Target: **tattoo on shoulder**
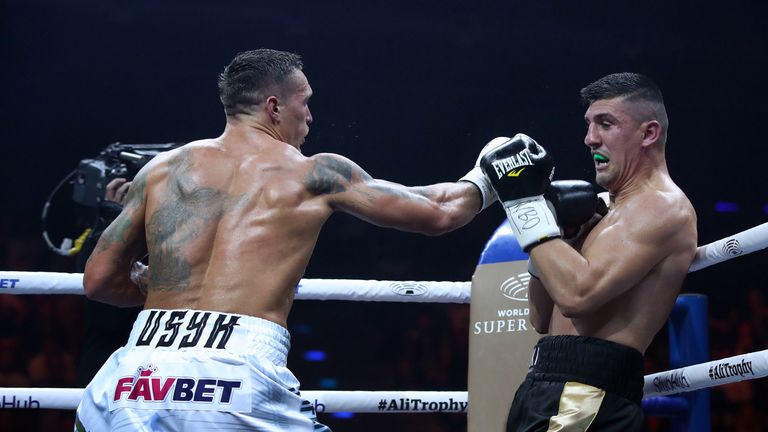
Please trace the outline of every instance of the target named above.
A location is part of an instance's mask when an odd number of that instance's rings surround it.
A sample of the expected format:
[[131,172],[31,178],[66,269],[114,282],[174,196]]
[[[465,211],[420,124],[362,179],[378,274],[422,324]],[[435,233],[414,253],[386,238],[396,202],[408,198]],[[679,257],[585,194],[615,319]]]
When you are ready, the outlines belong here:
[[125,206],[129,208],[134,207],[138,207],[144,199],[147,181],[147,174],[145,171],[141,171],[132,181],[126,197]]
[[332,194],[344,192],[355,175],[359,176],[363,179],[370,179],[369,175],[359,168],[348,162],[331,156],[318,155],[314,158],[312,167],[304,182],[310,191],[317,194]]

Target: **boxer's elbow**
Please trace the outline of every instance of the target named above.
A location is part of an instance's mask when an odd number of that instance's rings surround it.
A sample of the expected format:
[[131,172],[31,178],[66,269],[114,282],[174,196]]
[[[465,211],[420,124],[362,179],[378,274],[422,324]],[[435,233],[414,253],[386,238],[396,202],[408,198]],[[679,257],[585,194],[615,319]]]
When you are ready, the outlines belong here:
[[549,322],[546,322],[540,319],[535,319],[531,318],[530,323],[534,330],[539,334],[547,334],[549,330]]
[[567,318],[572,319],[582,318],[594,312],[598,308],[596,302],[600,296],[599,291],[595,289],[598,282],[587,275],[582,275],[581,277],[577,276],[561,282],[554,291],[557,295],[553,299],[562,315]]
[[98,298],[102,286],[96,277],[92,276],[92,273],[86,272],[83,278],[83,286],[85,295],[88,299],[95,300]]
[[571,319],[576,319],[581,318],[593,312],[594,310],[594,306],[591,301],[587,296],[579,295],[573,295],[565,299],[558,304],[558,308],[564,317]]
[[108,279],[107,275],[96,267],[89,265],[87,265],[83,277],[83,286],[86,297],[92,300],[99,300],[103,298],[108,289]]
[[430,236],[440,236],[449,232],[455,229],[455,228],[449,221],[439,220],[437,221],[432,221],[427,225],[423,231],[423,234]]

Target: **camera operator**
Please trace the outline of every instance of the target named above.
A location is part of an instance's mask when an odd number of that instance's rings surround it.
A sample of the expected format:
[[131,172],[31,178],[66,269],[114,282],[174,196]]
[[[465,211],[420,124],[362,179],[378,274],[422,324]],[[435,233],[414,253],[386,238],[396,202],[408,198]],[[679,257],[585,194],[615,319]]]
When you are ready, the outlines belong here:
[[[76,384],[82,388],[86,386],[111,354],[118,348],[126,343],[132,325],[142,308],[138,307],[128,308],[120,308],[85,298],[86,305],[85,336],[81,354],[77,365]],[[78,255],[77,266],[77,271],[83,272],[86,262],[103,231],[110,222],[115,219],[122,209],[131,182],[124,178],[114,178],[106,185],[104,199],[99,206],[99,218],[96,225],[84,242],[82,252]]]

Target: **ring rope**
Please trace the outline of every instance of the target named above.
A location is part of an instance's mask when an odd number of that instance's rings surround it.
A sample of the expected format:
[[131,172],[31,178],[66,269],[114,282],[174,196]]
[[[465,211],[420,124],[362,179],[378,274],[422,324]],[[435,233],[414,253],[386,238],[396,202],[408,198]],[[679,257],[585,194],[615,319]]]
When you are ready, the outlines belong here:
[[[318,412],[393,413],[459,412],[465,413],[467,409],[468,396],[466,391],[303,391],[302,396],[314,404]],[[760,378],[768,376],[768,350],[763,350],[644,376],[644,397],[651,397],[675,394],[723,385],[735,382]],[[0,388],[0,399],[3,407],[22,408],[76,409],[84,389],[53,388]]]
[[688,272],[693,272],[712,265],[763,249],[768,247],[768,223],[764,223],[754,227],[700,247],[698,249],[696,255]]
[[[470,303],[471,282],[399,281],[386,281],[343,279],[302,279],[297,287],[296,300],[342,300],[365,301],[414,302],[449,303]],[[0,271],[0,293],[15,294],[84,294],[81,273],[31,272]],[[768,222],[698,248],[696,256],[689,270],[691,272],[768,247]]]
[[[446,412],[467,413],[468,396],[466,391],[301,391],[302,398],[313,404],[318,413],[348,412],[363,413],[442,413]],[[53,409],[76,410],[85,389],[51,388],[0,388],[0,400],[5,408],[34,409]]]
[[[350,279],[302,279],[297,287],[296,300],[333,300],[442,303],[470,303],[471,282],[397,281],[360,280]],[[19,271],[0,271],[0,293],[13,294],[84,294],[82,273],[23,272]]]
[[644,396],[650,396],[666,395],[692,391],[726,384],[768,376],[768,349],[698,364],[644,376]]

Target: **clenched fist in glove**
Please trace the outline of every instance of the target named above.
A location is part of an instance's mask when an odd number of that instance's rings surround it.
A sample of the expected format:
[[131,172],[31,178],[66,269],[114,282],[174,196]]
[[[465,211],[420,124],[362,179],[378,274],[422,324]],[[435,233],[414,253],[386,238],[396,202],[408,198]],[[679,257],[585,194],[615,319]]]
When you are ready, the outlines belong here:
[[480,167],[491,183],[505,209],[509,221],[520,246],[526,252],[536,245],[549,239],[560,237],[560,231],[553,213],[547,204],[543,195],[549,186],[554,172],[554,162],[546,150],[527,135],[518,134],[507,141],[492,147],[480,157]]

